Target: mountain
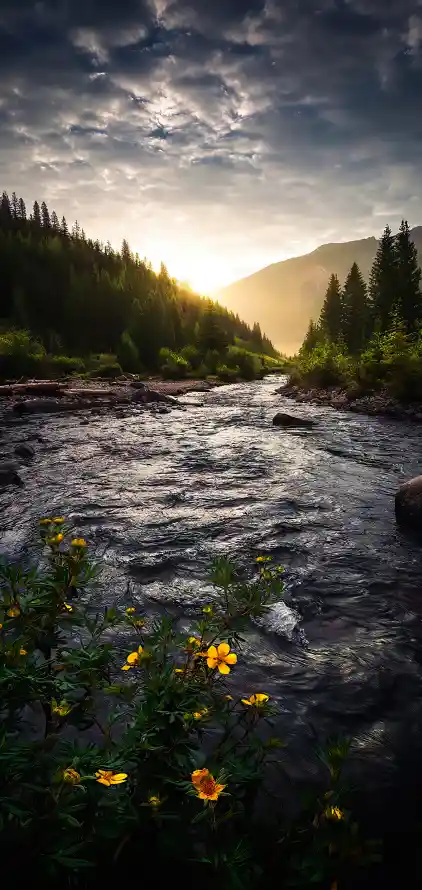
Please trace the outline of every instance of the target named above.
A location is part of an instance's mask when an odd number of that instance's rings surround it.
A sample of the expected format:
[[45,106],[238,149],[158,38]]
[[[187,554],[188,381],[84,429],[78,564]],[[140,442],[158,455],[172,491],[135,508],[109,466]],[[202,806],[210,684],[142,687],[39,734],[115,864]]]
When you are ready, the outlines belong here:
[[[337,274],[342,285],[353,262],[357,262],[364,276],[368,281],[370,269],[376,252],[378,242],[374,236],[370,238],[347,242],[326,244],[319,247],[311,253],[273,264],[220,290],[214,296],[218,301],[250,323],[257,319],[276,347],[285,353],[294,354],[302,344],[311,317],[316,321],[321,309],[329,277],[333,273]],[[412,236],[422,262],[422,225],[412,229]]]

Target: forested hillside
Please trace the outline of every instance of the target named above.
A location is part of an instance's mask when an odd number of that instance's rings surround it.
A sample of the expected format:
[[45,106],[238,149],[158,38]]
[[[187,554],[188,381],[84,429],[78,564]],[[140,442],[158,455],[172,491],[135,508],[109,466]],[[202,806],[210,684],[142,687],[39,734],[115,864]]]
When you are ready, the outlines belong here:
[[417,400],[422,398],[422,310],[421,273],[417,250],[407,223],[404,219],[397,234],[393,234],[388,225],[383,232],[370,273],[368,286],[357,263],[353,263],[342,286],[336,273],[331,275],[319,319],[311,322],[300,353],[296,375],[299,381],[308,385],[352,387],[353,393],[367,392],[384,387],[401,400]]
[[252,352],[274,355],[274,349],[257,324],[251,327],[241,321],[239,317],[209,299],[203,299],[172,279],[163,264],[158,275],[153,271],[150,264],[132,253],[127,241],[123,241],[120,252],[114,251],[109,243],[105,245],[87,238],[77,221],[70,229],[64,216],[60,221],[55,211],[50,212],[46,204],[36,202],[28,215],[24,199],[4,192],[0,201],[0,265],[1,269],[0,320],[1,331],[27,330],[46,352],[57,355],[86,356],[99,353],[115,355],[126,370],[156,369],[162,361],[162,348],[170,349],[176,366],[179,357],[181,369],[190,367],[188,357],[179,356],[181,350],[189,348],[193,367],[212,358],[210,370],[214,371],[218,359],[227,361],[226,349],[242,347]]

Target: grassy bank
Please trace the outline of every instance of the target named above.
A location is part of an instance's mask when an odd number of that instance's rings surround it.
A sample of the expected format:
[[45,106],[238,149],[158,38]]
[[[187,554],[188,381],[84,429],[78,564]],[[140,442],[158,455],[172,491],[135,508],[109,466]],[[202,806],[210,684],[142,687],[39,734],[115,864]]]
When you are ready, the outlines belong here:
[[146,375],[151,372],[158,373],[166,379],[203,379],[212,375],[225,382],[258,379],[271,370],[283,372],[286,360],[249,350],[239,345],[231,345],[218,350],[202,350],[194,346],[188,346],[177,352],[163,347],[159,352],[157,362],[149,369],[124,352],[113,354],[88,354],[83,357],[49,354],[38,340],[25,330],[12,330],[0,333],[0,382],[23,377],[32,377],[40,379],[58,379],[72,375],[92,378],[101,377],[115,378],[126,372]]

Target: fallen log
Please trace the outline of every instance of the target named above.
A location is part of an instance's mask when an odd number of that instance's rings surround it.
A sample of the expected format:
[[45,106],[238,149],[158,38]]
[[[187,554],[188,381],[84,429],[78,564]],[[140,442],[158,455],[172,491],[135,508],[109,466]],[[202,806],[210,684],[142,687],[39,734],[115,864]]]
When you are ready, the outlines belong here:
[[53,381],[41,381],[43,382],[29,383],[17,383],[0,385],[0,397],[4,396],[23,395],[56,395],[58,396],[63,395],[66,389],[65,384]]

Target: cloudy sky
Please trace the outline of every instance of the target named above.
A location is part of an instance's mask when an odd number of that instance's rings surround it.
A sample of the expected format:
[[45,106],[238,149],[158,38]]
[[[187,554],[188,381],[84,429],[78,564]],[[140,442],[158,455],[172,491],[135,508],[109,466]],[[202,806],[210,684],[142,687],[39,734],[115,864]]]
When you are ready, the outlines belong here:
[[422,0],[37,0],[0,0],[0,187],[23,195],[29,204],[37,197],[72,221],[77,218],[89,234],[119,245],[123,236],[155,265],[163,258],[172,274],[206,292],[279,259],[306,252],[321,243],[378,234],[388,221],[395,226],[404,215],[412,225],[422,224]]

